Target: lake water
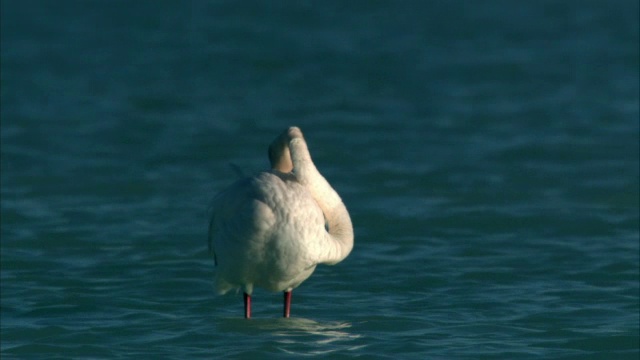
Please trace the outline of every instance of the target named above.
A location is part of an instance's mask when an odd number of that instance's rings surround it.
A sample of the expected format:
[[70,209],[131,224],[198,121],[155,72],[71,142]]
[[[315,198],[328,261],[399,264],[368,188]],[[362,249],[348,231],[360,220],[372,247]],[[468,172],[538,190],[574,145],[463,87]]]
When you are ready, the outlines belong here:
[[[203,358],[258,359],[340,358],[391,359],[637,359],[640,352],[639,18],[638,1],[413,1],[180,2],[122,1],[1,1],[1,358],[6,359],[132,358],[175,359]],[[339,192],[350,210],[357,240],[352,254],[338,266],[322,266],[293,293],[292,319],[280,319],[282,295],[257,289],[253,297],[253,320],[242,319],[242,294],[214,295],[214,262],[207,252],[208,205],[215,194],[236,178],[230,162],[249,173],[267,168],[267,144],[289,124],[302,127],[318,168]]]

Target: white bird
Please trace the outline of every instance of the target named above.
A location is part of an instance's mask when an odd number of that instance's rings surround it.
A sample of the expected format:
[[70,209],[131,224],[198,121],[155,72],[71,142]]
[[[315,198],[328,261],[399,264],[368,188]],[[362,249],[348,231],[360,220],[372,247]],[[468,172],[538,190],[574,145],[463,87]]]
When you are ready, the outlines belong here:
[[284,291],[284,317],[290,317],[291,291],[310,276],[318,264],[336,264],[348,256],[352,249],[354,236],[352,224],[348,211],[337,193],[315,167],[300,128],[290,127],[275,139],[269,147],[270,170],[237,181],[214,198],[209,229],[209,248],[213,253],[217,267],[216,280],[218,293],[223,294],[233,289],[243,288],[244,294],[245,318],[251,318],[251,295],[255,285],[272,291]]

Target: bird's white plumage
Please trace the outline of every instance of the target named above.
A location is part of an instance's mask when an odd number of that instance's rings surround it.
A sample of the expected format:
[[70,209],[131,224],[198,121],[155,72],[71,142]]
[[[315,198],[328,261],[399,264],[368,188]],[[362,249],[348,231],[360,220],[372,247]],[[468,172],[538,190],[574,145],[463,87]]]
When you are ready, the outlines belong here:
[[235,288],[243,288],[247,294],[251,294],[255,285],[273,291],[288,291],[296,287],[310,276],[318,263],[334,264],[345,258],[353,247],[353,231],[349,215],[339,196],[317,170],[312,161],[302,134],[298,128],[292,127],[275,139],[270,148],[272,169],[238,181],[217,195],[214,201],[210,229],[209,240],[216,257],[217,267],[217,289],[220,294]]

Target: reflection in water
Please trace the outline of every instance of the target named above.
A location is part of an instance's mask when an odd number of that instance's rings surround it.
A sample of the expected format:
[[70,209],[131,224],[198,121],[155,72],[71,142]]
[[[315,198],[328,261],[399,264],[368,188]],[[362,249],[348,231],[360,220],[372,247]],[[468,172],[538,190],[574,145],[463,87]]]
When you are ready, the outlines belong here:
[[351,331],[352,324],[348,322],[319,322],[314,320],[301,318],[277,319],[252,319],[248,321],[244,319],[237,319],[226,321],[220,325],[224,327],[226,331],[235,331],[246,334],[272,337],[272,343],[275,348],[289,354],[312,356],[317,355],[324,355],[338,351],[350,351],[360,349],[367,345],[358,340],[362,336]]
[[[289,354],[304,355],[318,355],[327,354],[335,351],[354,350],[365,346],[352,343],[361,336],[348,332],[352,325],[347,322],[329,322],[321,323],[313,320],[300,318],[285,319],[272,323],[273,336],[277,337],[276,342],[282,345],[279,349]],[[295,345],[303,345],[300,349]]]

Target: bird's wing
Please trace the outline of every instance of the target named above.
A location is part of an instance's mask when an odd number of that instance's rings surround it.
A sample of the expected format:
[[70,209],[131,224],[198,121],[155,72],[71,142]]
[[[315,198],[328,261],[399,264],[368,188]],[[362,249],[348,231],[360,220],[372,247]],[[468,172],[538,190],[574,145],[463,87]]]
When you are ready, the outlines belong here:
[[211,254],[213,254],[214,259],[214,263],[217,267],[217,260],[215,251],[213,247],[213,241],[214,221],[215,213],[213,213],[210,220],[209,224],[208,233],[208,249]]
[[[215,265],[218,265],[216,250],[216,239],[225,238],[241,238],[248,229],[249,220],[245,219],[251,215],[251,211],[243,211],[247,204],[246,200],[250,197],[252,190],[250,178],[245,178],[237,181],[227,188],[216,195],[212,201],[211,208],[211,214],[208,231],[208,248],[210,253],[213,254]],[[220,223],[226,224],[221,227],[215,225]],[[235,230],[230,232],[229,229]]]
[[241,179],[246,177],[243,170],[240,167],[240,166],[234,163],[231,162],[227,164],[230,166],[230,167],[234,172],[238,179]]

